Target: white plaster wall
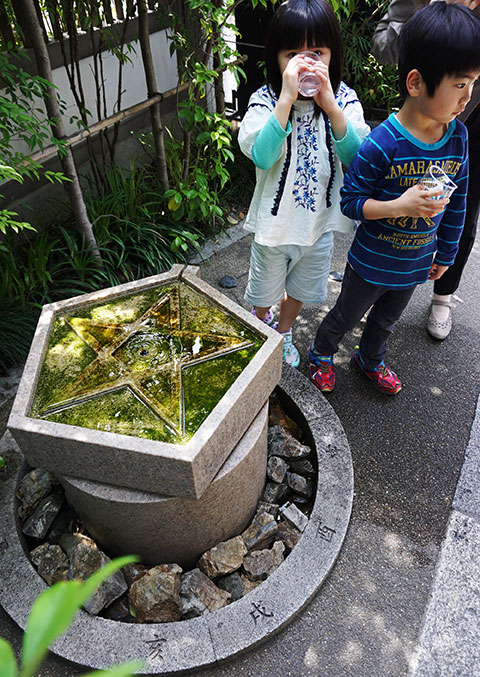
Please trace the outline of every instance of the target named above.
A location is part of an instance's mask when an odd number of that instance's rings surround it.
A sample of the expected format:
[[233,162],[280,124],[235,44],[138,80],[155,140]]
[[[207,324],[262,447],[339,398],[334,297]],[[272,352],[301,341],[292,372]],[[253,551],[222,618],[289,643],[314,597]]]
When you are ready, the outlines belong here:
[[[127,52],[131,62],[124,64],[122,71],[122,95],[121,106],[122,110],[147,99],[147,91],[140,45],[137,41],[131,44],[135,51]],[[159,31],[150,35],[151,47],[157,81],[158,92],[164,92],[175,87],[177,83],[177,71],[176,56],[170,57],[169,46],[165,31]],[[68,120],[73,116],[78,116],[78,109],[73,98],[65,68],[63,66],[53,70],[53,80],[58,89],[61,99],[65,102],[67,107],[64,122],[67,136],[79,131],[77,124]],[[116,106],[119,60],[109,52],[102,52],[103,72],[107,102],[107,117],[117,112]],[[92,57],[80,61],[80,69],[86,103],[86,107],[92,115],[89,121],[90,125],[98,121],[95,82]],[[15,149],[26,154],[31,154],[26,145],[18,140],[14,142]],[[40,100],[36,106],[43,109],[43,104]]]

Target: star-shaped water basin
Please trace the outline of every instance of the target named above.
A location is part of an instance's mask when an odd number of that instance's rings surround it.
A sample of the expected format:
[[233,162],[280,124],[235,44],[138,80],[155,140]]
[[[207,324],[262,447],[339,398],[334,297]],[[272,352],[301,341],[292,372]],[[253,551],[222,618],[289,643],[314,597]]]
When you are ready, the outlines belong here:
[[166,441],[185,441],[193,434],[263,343],[263,339],[189,286],[181,282],[129,296],[113,302],[98,304],[75,313],[62,315],[56,319],[45,357],[31,413],[33,417],[108,431]]
[[176,265],[165,273],[49,304],[43,307],[7,425],[29,464],[65,476],[164,495],[198,499],[204,493],[266,403],[281,376],[283,338],[229,298],[200,279],[198,267]]

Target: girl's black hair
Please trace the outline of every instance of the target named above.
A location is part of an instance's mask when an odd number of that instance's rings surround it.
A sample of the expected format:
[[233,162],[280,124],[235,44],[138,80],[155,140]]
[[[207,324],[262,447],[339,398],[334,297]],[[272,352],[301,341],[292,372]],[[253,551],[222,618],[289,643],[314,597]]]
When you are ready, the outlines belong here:
[[331,58],[329,68],[329,74],[333,90],[335,94],[341,82],[343,67],[343,51],[340,31],[338,22],[332,7],[324,0],[286,0],[279,7],[271,19],[267,32],[265,46],[266,74],[267,84],[270,89],[278,98],[282,85],[282,76],[279,69],[278,54],[281,50],[290,49],[299,49],[306,44],[311,47],[328,47],[331,51]]
[[399,60],[398,69],[400,94],[405,99],[407,95],[406,80],[408,73],[415,68],[419,71],[426,85],[428,94],[431,98],[445,76],[463,76],[473,71],[480,70],[480,18],[470,10],[459,4],[448,4],[444,2],[434,2],[417,11],[405,24],[401,32],[399,46]]

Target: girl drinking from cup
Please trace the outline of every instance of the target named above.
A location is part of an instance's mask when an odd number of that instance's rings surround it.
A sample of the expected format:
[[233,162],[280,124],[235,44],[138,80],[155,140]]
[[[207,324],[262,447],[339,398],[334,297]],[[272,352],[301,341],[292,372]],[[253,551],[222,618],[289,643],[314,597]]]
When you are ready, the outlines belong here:
[[[292,342],[292,326],[304,303],[320,303],[325,299],[333,247],[333,231],[352,231],[352,222],[340,213],[340,189],[343,177],[341,164],[349,165],[369,129],[364,120],[362,107],[354,91],[341,82],[343,55],[338,21],[330,5],[324,0],[287,0],[276,11],[269,25],[265,46],[267,83],[252,95],[239,132],[239,147],[256,165],[256,186],[245,224],[246,229],[254,233],[248,282],[244,298],[252,305],[252,313],[269,325],[274,320],[270,307],[280,301],[279,320],[274,326],[284,337],[283,360],[297,368],[301,360]],[[306,75],[318,82],[301,85]],[[298,92],[302,91],[315,94],[308,96]]]

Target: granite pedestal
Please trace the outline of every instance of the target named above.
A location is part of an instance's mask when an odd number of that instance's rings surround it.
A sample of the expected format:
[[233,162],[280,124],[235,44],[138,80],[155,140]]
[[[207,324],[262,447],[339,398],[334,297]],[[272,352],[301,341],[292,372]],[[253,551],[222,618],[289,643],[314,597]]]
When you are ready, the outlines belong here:
[[193,568],[201,555],[211,547],[240,533],[245,529],[255,512],[259,496],[265,483],[266,465],[266,443],[268,412],[266,403],[200,499],[162,496],[69,477],[60,477],[67,499],[73,506],[90,533],[106,552],[113,552],[118,555],[141,553],[142,563],[155,565],[161,563],[175,562],[185,570]]

